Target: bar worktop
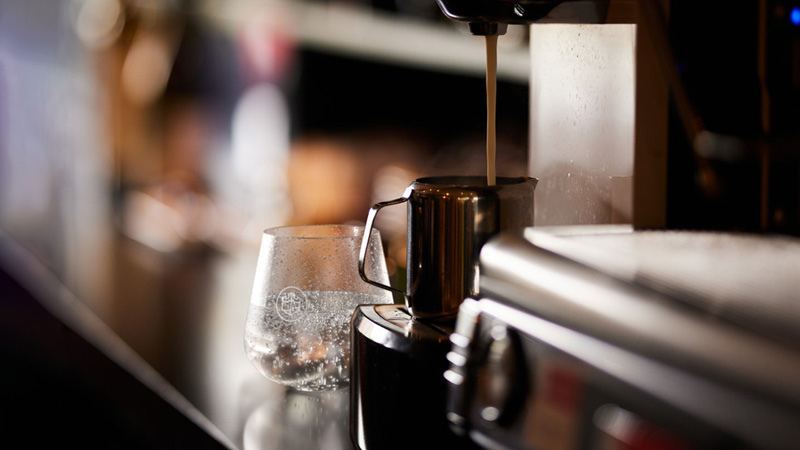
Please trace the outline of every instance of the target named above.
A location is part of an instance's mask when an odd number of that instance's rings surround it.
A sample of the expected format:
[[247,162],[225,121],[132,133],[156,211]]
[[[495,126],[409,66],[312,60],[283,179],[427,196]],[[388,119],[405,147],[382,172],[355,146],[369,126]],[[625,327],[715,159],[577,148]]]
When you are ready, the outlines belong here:
[[86,447],[126,448],[333,449],[353,448],[348,435],[348,389],[311,395],[291,392],[261,376],[249,362],[244,351],[243,332],[258,250],[244,246],[237,252],[198,251],[164,254],[121,236],[114,236],[110,260],[113,276],[108,282],[109,298],[89,302],[76,296],[32,253],[0,231],[0,353],[4,356],[3,423],[13,441],[39,445],[73,443]]

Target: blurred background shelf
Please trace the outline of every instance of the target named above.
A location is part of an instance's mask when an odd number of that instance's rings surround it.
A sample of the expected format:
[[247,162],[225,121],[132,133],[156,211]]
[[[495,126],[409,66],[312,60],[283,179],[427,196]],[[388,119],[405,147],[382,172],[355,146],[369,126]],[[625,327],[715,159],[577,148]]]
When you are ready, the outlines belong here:
[[[449,21],[440,12],[434,0],[404,0],[394,2],[320,1],[299,0],[285,1],[238,0],[224,3],[203,0],[200,9],[205,17],[228,32],[234,35],[254,12],[264,8],[280,8],[286,12],[290,31],[302,46],[319,51],[418,68],[472,76],[483,76],[485,72],[485,57],[484,38],[470,35],[466,24]],[[530,59],[527,43],[527,27],[511,26],[508,33],[499,42],[498,78],[527,85],[530,72]]]

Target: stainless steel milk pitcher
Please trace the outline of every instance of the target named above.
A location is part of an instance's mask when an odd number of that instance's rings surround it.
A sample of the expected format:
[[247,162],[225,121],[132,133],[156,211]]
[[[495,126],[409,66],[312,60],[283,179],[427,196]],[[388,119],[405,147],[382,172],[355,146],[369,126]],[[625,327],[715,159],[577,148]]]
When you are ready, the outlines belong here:
[[[369,211],[359,259],[359,273],[366,282],[404,295],[410,312],[415,318],[445,321],[455,317],[459,306],[466,297],[476,297],[479,292],[479,251],[490,237],[501,231],[519,231],[533,225],[534,207],[534,190],[538,180],[527,177],[498,177],[495,185],[487,186],[486,177],[476,176],[445,176],[420,178],[411,183],[401,198],[375,204]],[[364,271],[364,262],[375,217],[381,208],[407,202],[408,219],[407,246],[407,287],[404,291],[368,279]]]

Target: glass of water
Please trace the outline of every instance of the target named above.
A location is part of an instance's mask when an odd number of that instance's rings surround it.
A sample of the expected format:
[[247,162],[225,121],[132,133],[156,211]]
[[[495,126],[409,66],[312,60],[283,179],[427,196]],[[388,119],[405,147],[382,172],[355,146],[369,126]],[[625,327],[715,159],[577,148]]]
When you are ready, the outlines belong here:
[[[267,378],[298,391],[316,391],[342,388],[349,385],[350,341],[350,320],[357,305],[393,303],[391,293],[362,281],[358,269],[358,256],[364,228],[350,225],[308,225],[272,228],[264,231],[256,271],[245,329],[245,347],[249,360]],[[370,248],[367,253],[366,270],[370,278],[388,283],[388,275],[380,237],[377,230],[373,230]]]

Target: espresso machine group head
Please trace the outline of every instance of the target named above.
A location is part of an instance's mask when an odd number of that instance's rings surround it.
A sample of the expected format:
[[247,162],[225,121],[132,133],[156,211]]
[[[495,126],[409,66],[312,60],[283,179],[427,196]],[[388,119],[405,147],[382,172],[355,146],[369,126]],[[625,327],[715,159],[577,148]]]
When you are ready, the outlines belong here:
[[608,10],[609,0],[436,0],[444,15],[453,20],[469,23],[470,32],[475,35],[501,35],[506,33],[508,24],[529,24],[537,22],[544,23],[604,23]]

